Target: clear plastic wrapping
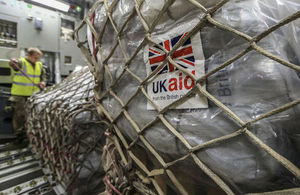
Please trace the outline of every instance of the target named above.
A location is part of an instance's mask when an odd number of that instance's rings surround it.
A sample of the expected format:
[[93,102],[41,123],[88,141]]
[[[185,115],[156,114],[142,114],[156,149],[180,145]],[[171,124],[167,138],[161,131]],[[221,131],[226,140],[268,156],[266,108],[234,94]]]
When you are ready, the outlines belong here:
[[[299,72],[289,68],[255,51],[250,51],[206,80],[206,90],[225,105],[244,121],[250,121],[271,110],[295,100],[300,97],[300,81]],[[293,176],[276,160],[265,151],[256,146],[246,136],[242,135],[227,142],[201,150],[196,154],[200,159],[238,193],[258,192],[299,186],[299,180]],[[286,17],[300,10],[300,2],[295,0],[247,0],[243,1],[235,0],[227,3],[213,15],[214,20],[241,32],[249,36],[254,37],[265,31]],[[101,54],[97,53],[99,67],[103,66],[102,62],[114,51],[107,63],[110,73],[106,71],[104,77],[104,90],[109,90],[112,84],[121,74],[125,67],[125,62],[133,55],[144,39],[146,32],[141,21],[135,16],[124,27],[118,46],[114,48],[118,40],[113,27],[109,22],[105,23],[106,12],[104,4],[100,4],[96,11],[93,25],[99,34],[105,28],[101,42]],[[170,109],[165,113],[165,117],[172,125],[187,141],[193,147],[216,138],[233,133],[241,127],[234,121],[221,109],[209,100],[207,108]],[[249,130],[274,150],[299,166],[300,138],[300,120],[299,105],[250,125]],[[218,28],[211,24],[202,26],[196,36],[200,36],[201,43],[191,46],[202,48],[204,60],[194,63],[203,63],[205,72],[212,70],[249,47],[249,42],[236,34]],[[187,1],[177,0],[167,9],[150,35],[155,39],[168,36],[170,40],[182,32],[189,32],[196,26],[204,15],[202,11]],[[296,64],[300,63],[299,46],[300,35],[299,18],[269,34],[257,43],[261,47],[267,51],[286,60]],[[149,142],[162,156],[167,163],[188,153],[183,144],[161,123],[156,123],[145,131],[144,136]],[[146,108],[149,103],[144,95],[139,92],[126,107],[129,114],[141,129],[158,116],[158,112]],[[126,72],[112,89],[125,104],[139,89],[140,84]],[[112,17],[118,30],[120,30],[129,16],[135,5],[132,1],[119,0],[112,13]],[[149,75],[146,70],[146,66],[149,61],[147,49],[141,49],[131,61],[129,68],[132,72],[143,80]],[[145,0],[140,9],[143,17],[150,26],[166,2],[161,0]],[[123,115],[116,120],[116,124],[127,137],[132,140],[137,139],[137,133]],[[122,106],[111,96],[107,96],[102,103],[112,117],[117,117],[122,110]],[[187,161],[181,163],[178,169],[189,174],[197,183],[202,181],[201,176],[193,175],[191,169],[196,168]],[[219,1],[197,1],[207,8],[211,8]],[[93,51],[93,36],[88,28],[88,42],[92,53]],[[122,49],[126,52],[128,59],[123,56]],[[170,79],[170,74],[165,74],[166,79]]]
[[65,189],[66,193],[71,194],[97,194],[103,191],[104,186],[102,180],[98,178],[103,177],[104,173],[101,161],[102,149],[105,143],[105,139],[104,135],[105,127],[100,124],[100,120],[97,114],[93,96],[94,79],[87,67],[76,67],[73,73],[57,85],[52,86],[30,97],[26,105],[27,117],[27,130],[33,150],[39,155],[43,165]]

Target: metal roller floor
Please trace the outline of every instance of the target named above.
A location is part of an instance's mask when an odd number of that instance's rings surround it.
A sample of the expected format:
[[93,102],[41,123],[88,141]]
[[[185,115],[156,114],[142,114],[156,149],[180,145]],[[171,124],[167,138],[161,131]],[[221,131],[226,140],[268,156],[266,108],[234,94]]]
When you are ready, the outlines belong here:
[[46,169],[42,167],[40,162],[36,156],[34,155],[29,147],[18,148],[12,149],[11,144],[7,144],[3,145],[0,145],[0,195],[26,195],[24,194],[33,195],[39,194],[44,195],[62,195],[66,194],[62,188],[56,184],[51,175]]

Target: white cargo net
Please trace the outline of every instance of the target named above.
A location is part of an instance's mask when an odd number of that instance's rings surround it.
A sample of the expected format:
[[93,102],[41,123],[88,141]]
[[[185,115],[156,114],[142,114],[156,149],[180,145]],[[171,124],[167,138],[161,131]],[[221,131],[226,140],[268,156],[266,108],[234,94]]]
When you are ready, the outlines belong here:
[[[102,118],[110,122],[111,127],[108,133],[110,142],[105,148],[107,158],[111,163],[105,167],[107,174],[105,181],[107,185],[107,193],[124,194],[129,193],[133,188],[140,193],[151,193],[165,194],[175,192],[183,194],[223,193],[230,194],[260,193],[269,191],[274,194],[291,193],[300,193],[299,147],[300,139],[300,116],[299,111],[300,95],[299,60],[300,62],[299,33],[300,2],[293,0],[284,1],[280,0],[211,1],[197,0],[139,0],[133,1],[125,0],[105,1],[96,2],[76,31],[76,38],[78,45],[88,61],[89,68],[95,77],[96,83],[94,90],[97,101],[97,109]],[[131,161],[138,177],[145,187],[131,183],[131,187],[125,188],[125,171],[131,171]],[[88,27],[86,40],[80,40],[78,33],[84,26]]]

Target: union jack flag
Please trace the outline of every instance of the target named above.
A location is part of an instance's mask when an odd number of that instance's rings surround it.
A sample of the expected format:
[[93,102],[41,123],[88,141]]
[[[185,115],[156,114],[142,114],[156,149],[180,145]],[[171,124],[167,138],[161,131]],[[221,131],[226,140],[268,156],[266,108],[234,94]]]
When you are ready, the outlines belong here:
[[[195,60],[194,56],[191,42],[191,38],[189,38],[183,43],[184,44],[180,47],[173,53],[172,58],[174,61],[182,67],[186,69],[190,69],[194,70],[195,64]],[[166,57],[166,55],[163,50],[161,50],[158,46],[154,45],[155,46],[149,47],[149,61],[151,68],[152,73],[160,64],[160,63],[164,61]],[[188,33],[185,33],[165,41],[158,43],[168,51],[170,51],[176,44],[178,42],[185,37]],[[156,74],[161,74],[171,72],[178,70],[175,66],[169,62]]]

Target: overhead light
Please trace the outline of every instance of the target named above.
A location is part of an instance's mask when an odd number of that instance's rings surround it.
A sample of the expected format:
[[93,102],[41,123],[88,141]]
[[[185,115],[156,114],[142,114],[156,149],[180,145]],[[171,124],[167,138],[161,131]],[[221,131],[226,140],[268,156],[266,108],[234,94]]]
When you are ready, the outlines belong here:
[[32,1],[46,6],[51,7],[58,10],[66,12],[68,12],[68,11],[70,7],[70,5],[63,3],[59,1],[53,0],[30,0]]

